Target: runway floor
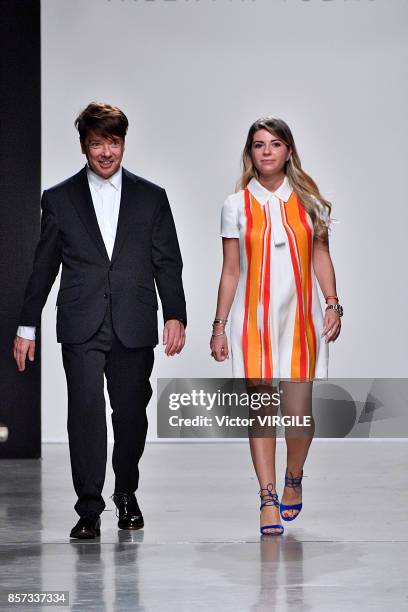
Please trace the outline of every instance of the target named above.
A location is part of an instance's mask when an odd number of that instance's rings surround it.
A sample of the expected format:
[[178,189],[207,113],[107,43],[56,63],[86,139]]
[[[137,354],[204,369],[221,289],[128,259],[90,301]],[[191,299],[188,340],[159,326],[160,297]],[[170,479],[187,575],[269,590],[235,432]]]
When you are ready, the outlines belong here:
[[[118,530],[113,503],[109,498],[113,490],[112,467],[108,465],[104,494],[107,506],[102,516],[102,533],[99,541],[70,541],[68,535],[76,519],[67,445],[44,445],[42,460],[4,460],[0,462],[0,564],[2,598],[9,591],[69,591],[70,606],[54,608],[79,612],[141,611],[188,612],[271,611],[403,611],[408,610],[408,542],[407,479],[408,441],[331,441],[315,440],[305,467],[303,512],[294,523],[285,523],[285,536],[260,538],[258,531],[259,514],[258,487],[251,465],[247,441],[235,443],[148,443],[141,464],[141,479],[138,499],[145,518],[145,529],[134,533]],[[285,443],[279,440],[277,452],[279,473],[278,491],[281,495],[285,461]],[[52,610],[44,606],[17,606],[1,603],[0,610]]]

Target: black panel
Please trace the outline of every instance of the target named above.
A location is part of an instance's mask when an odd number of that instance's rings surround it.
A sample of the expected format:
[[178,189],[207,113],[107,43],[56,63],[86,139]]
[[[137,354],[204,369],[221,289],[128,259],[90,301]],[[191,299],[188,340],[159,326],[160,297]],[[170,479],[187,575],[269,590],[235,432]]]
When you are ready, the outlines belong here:
[[39,341],[34,363],[29,362],[25,372],[19,373],[12,355],[12,348],[25,288],[31,270],[34,250],[39,234],[40,218],[41,164],[41,109],[40,38],[40,0],[0,0],[0,59],[1,81],[0,108],[0,176],[0,390],[0,422],[9,428],[9,440],[0,443],[0,457],[41,457],[41,370]]

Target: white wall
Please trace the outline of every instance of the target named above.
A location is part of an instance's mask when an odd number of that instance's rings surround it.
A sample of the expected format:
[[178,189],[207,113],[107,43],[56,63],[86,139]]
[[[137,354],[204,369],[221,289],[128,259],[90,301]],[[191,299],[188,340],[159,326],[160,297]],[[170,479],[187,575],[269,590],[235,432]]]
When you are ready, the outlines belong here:
[[[220,207],[239,175],[239,159],[250,123],[266,113],[283,118],[292,128],[304,169],[314,177],[325,196],[333,202],[333,214],[341,222],[334,228],[331,245],[339,292],[345,311],[341,337],[330,349],[330,377],[404,377],[408,370],[406,309],[408,293],[404,268],[407,218],[404,177],[407,134],[406,109],[407,22],[408,6],[405,0],[196,0],[42,0],[42,83],[43,185],[44,189],[75,173],[84,164],[73,123],[77,113],[93,99],[120,105],[130,120],[124,164],[128,169],[165,187],[172,205],[184,259],[184,279],[188,305],[188,342],[181,356],[166,359],[159,345],[152,380],[154,388],[156,377],[229,377],[231,363],[217,364],[210,359],[208,346],[221,264]],[[43,314],[42,394],[44,441],[66,440],[66,387],[59,346],[55,338],[55,312],[56,282]],[[149,406],[150,438],[155,438],[155,396]]]

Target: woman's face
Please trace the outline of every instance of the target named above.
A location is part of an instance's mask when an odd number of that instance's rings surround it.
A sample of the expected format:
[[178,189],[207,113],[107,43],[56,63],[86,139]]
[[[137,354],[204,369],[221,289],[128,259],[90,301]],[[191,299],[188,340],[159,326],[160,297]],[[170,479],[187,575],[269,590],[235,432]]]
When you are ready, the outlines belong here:
[[290,148],[280,139],[263,128],[254,133],[251,150],[251,154],[253,162],[261,177],[272,177],[281,174],[284,168],[285,163],[289,158],[291,153]]

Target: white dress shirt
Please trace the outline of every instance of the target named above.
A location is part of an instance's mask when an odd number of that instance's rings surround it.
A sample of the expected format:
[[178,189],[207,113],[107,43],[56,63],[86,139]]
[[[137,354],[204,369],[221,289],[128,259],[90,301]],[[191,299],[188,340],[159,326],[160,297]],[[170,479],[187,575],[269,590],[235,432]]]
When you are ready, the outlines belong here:
[[[116,235],[121,196],[122,180],[122,170],[121,168],[113,175],[108,179],[104,179],[91,170],[89,166],[87,168],[87,176],[93,203],[98,223],[108,256],[111,260]],[[35,340],[35,334],[36,328],[29,326],[18,326],[17,335],[28,340]]]
[[88,181],[99,226],[109,258],[111,259],[116,235],[120,204],[122,181],[122,173],[121,168],[112,176],[108,179],[104,179],[95,173],[88,167],[87,170]]

